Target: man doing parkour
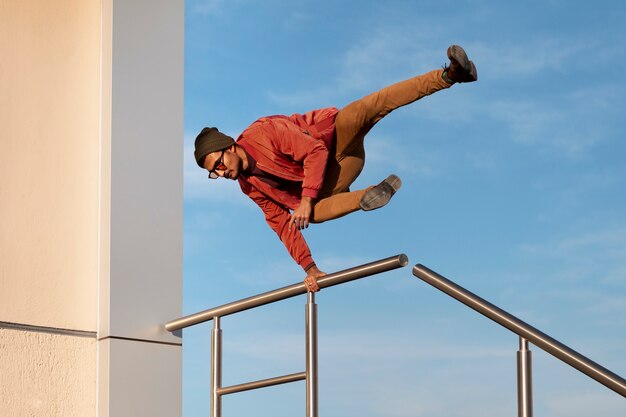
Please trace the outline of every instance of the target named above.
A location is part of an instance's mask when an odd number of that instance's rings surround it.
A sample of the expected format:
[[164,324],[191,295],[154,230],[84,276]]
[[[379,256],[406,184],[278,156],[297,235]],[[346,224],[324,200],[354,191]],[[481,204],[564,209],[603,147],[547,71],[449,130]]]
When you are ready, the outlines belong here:
[[401,185],[400,179],[393,174],[377,185],[353,192],[348,189],[361,172],[365,162],[364,137],[374,125],[393,110],[457,83],[477,81],[477,70],[461,46],[451,45],[447,51],[450,65],[392,85],[356,101],[340,110],[332,107],[289,116],[272,116],[260,118],[243,131],[236,141],[213,127],[203,129],[196,138],[194,155],[199,166],[207,170],[211,179],[222,177],[238,181],[242,191],[260,207],[268,224],[277,234],[293,258],[306,272],[305,284],[309,291],[319,291],[317,279],[325,275],[316,265],[301,230],[312,224],[338,218],[358,210],[370,211],[386,205]]

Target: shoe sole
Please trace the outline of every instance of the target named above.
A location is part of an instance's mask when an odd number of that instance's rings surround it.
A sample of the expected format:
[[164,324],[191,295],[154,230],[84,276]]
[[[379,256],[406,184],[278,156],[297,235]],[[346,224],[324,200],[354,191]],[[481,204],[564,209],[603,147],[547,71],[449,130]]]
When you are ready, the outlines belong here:
[[448,58],[456,60],[461,66],[471,77],[475,82],[477,79],[477,72],[476,68],[474,64],[468,57],[466,53],[462,47],[458,45],[453,45],[448,48],[447,53]]
[[470,68],[469,73],[473,80],[473,81],[477,81],[477,71],[473,61],[470,60],[469,62],[470,64]]
[[[400,188],[402,184],[401,179],[397,176],[392,174],[385,179],[382,183],[374,187],[364,194],[360,202],[361,209],[365,211],[369,211],[380,208],[386,205]],[[388,187],[382,186],[384,182]],[[380,185],[385,189],[380,190]]]

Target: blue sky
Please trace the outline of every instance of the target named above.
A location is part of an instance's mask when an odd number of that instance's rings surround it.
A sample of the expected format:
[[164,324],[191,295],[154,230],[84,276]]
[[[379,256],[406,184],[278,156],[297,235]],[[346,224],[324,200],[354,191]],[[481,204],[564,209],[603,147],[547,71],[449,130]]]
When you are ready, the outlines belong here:
[[[184,314],[188,314],[301,281],[304,275],[266,224],[259,209],[241,193],[237,184],[223,179],[211,183],[193,161],[193,140],[203,126],[216,126],[234,138],[259,116],[289,114],[330,106],[341,107],[383,86],[444,65],[449,44],[462,44],[478,68],[478,83],[458,85],[394,112],[376,126],[366,139],[367,164],[354,189],[374,184],[394,172],[403,179],[403,187],[387,207],[310,227],[305,235],[320,268],[328,273],[400,253],[409,255],[409,267],[323,291],[319,294],[320,416],[477,417],[516,415],[516,336],[412,276],[411,266],[420,262],[619,374],[626,377],[626,117],[626,28],[626,6],[622,2],[545,1],[319,1],[186,0]],[[224,385],[304,371],[304,296],[224,319]],[[623,417],[626,412],[625,399],[533,346],[535,415]],[[184,417],[208,415],[209,403],[210,323],[184,331]],[[304,382],[224,397],[223,416],[256,415],[279,417],[304,414]]]

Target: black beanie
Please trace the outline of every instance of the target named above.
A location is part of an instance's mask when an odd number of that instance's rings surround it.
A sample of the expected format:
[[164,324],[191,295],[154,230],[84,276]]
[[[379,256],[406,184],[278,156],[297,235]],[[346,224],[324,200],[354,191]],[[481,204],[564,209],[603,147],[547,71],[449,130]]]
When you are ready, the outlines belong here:
[[222,133],[215,127],[204,127],[195,140],[195,148],[194,155],[198,165],[202,168],[204,168],[203,164],[206,156],[210,153],[226,149],[236,143],[234,139]]

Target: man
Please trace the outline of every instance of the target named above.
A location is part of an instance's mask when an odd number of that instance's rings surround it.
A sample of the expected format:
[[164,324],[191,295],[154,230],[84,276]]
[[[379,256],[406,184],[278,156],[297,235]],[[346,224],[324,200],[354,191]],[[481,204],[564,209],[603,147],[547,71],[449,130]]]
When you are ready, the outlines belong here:
[[350,191],[349,187],[361,172],[365,161],[364,137],[377,122],[393,110],[457,83],[477,81],[477,69],[460,46],[452,45],[447,50],[450,65],[392,85],[352,103],[342,109],[328,108],[312,111],[302,115],[264,117],[254,122],[235,140],[213,128],[204,128],[196,138],[194,155],[199,166],[209,171],[209,178],[215,179],[221,177],[238,181],[242,191],[260,207],[268,224],[277,234],[293,258],[306,272],[305,285],[309,291],[319,291],[317,279],[326,274],[316,266],[301,230],[313,223],[318,223],[337,218],[358,210],[373,210],[386,205],[401,185],[400,179],[393,174],[379,184],[362,190]]

